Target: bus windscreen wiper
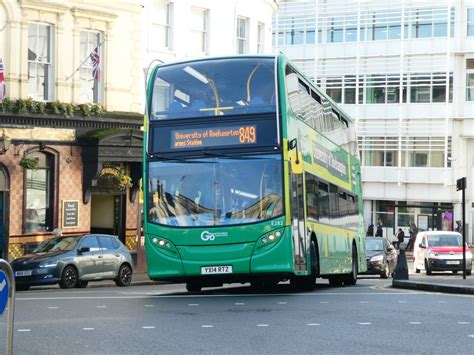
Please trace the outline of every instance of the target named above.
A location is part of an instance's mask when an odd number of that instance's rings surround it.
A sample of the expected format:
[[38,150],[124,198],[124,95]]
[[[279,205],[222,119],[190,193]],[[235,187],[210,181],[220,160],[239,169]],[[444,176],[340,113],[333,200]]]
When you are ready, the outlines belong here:
[[248,156],[236,155],[232,155],[221,153],[216,153],[205,150],[206,151],[202,151],[202,152],[205,156],[221,158],[225,158],[239,160],[268,160],[275,159],[271,157],[259,156],[254,156],[250,155]]

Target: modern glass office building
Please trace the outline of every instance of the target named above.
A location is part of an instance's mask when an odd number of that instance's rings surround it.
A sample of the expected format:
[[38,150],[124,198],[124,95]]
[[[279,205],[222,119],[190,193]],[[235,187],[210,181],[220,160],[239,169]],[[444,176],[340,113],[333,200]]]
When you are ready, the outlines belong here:
[[472,242],[474,211],[473,203],[474,125],[474,0],[450,1],[395,0],[390,2],[374,0],[288,0],[279,2],[279,9],[273,19],[273,45],[275,51],[283,51],[356,120],[361,160],[366,224],[382,222],[386,236],[392,236],[399,226],[407,232],[412,223],[419,229],[455,229],[457,220],[461,220],[461,192],[456,192],[456,179],[467,176],[466,205],[466,226],[468,240]]

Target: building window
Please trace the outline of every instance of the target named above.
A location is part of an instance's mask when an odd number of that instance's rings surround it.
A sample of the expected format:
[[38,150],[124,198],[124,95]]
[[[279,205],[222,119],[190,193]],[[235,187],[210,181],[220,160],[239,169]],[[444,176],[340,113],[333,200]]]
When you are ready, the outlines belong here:
[[165,49],[172,50],[172,26],[173,4],[163,0],[154,0],[152,4],[151,21],[150,48],[157,50],[161,49]]
[[474,59],[468,59],[467,62],[466,86],[466,101],[474,101]]
[[265,49],[264,47],[265,43],[265,26],[264,24],[259,22],[258,24],[257,33],[257,53],[264,53]]
[[238,17],[237,20],[237,52],[238,54],[242,54],[247,53],[248,49],[248,18]]
[[96,103],[102,101],[101,94],[103,72],[103,55],[102,34],[98,32],[86,31],[81,31],[80,36],[80,58],[81,62],[85,61],[80,70],[80,91],[81,103],[94,102]]
[[24,229],[25,233],[33,233],[50,231],[53,229],[54,213],[54,195],[55,155],[44,152],[34,152],[27,155],[26,158],[37,160],[38,164],[36,169],[24,169],[25,177],[24,193],[25,199],[24,224]]
[[[413,103],[446,102],[446,73],[417,73],[413,74],[410,74],[410,102]],[[449,102],[452,102],[452,89],[453,85],[452,72],[449,75]]]
[[209,10],[193,7],[191,9],[191,44],[193,53],[202,53],[207,54],[208,50],[209,21]]
[[[442,8],[419,9],[413,11],[411,18],[411,38],[447,37],[448,19],[447,8],[441,7]],[[451,26],[450,36],[454,37],[454,23],[455,11],[452,7],[449,14],[450,28]]]
[[467,10],[467,36],[474,36],[474,8],[470,8],[468,9]]
[[28,96],[35,100],[48,101],[52,101],[52,90],[53,86],[52,73],[53,73],[52,66],[52,26],[43,24],[31,23],[28,26]]
[[342,101],[342,78],[340,77],[329,77],[327,78],[326,79],[326,92],[329,97],[331,97],[332,100],[337,103],[341,103]]
[[344,17],[334,17],[329,20],[329,23],[327,33],[327,43],[332,43],[343,42],[344,38],[343,36],[344,24]]

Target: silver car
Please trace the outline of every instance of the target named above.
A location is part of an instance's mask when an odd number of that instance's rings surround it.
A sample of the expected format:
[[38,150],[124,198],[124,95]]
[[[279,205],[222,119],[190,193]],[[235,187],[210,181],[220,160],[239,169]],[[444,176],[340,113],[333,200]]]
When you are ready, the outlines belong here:
[[119,286],[129,286],[132,280],[133,266],[131,254],[118,238],[112,235],[90,234],[81,236],[64,236],[47,240],[39,245],[32,253],[14,260],[11,264],[14,273],[17,290],[27,290],[30,286],[59,284],[61,288],[86,288],[89,281],[112,279]]

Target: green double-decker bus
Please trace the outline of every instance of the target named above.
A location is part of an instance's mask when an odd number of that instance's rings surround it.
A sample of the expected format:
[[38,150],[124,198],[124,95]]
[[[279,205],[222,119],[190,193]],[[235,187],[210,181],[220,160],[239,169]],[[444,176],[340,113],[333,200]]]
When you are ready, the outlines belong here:
[[332,285],[355,285],[358,273],[366,270],[360,167],[352,120],[309,80],[283,55],[270,56],[239,56],[205,59],[158,65],[152,71],[148,85],[144,163],[144,227],[148,275],[151,279],[185,282],[189,291],[198,292],[204,287],[236,282],[249,282],[262,286],[270,286],[286,279],[303,290],[313,290],[317,277],[328,278]]

